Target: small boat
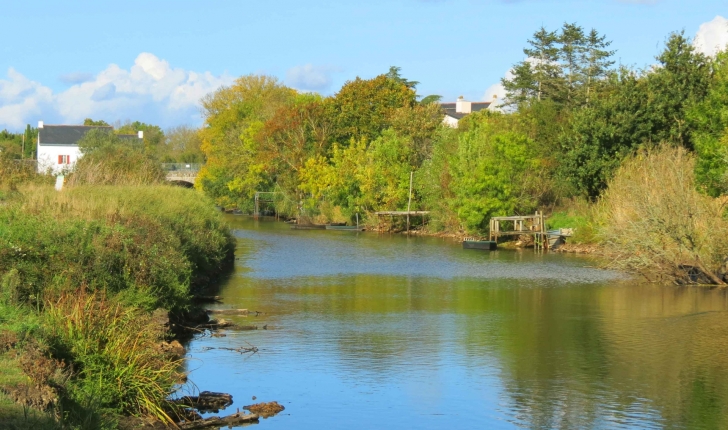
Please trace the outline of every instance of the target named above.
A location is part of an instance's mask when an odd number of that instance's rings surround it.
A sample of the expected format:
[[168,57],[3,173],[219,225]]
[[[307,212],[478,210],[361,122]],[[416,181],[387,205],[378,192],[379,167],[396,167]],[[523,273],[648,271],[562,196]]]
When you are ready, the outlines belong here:
[[291,229],[298,230],[324,230],[326,229],[326,225],[311,224],[295,224],[291,226]]
[[364,231],[365,229],[364,227],[354,226],[339,225],[335,225],[331,224],[333,225],[327,225],[325,226],[326,230],[347,231]]
[[462,243],[463,249],[467,249],[488,250],[493,251],[497,249],[497,242],[494,241],[476,240],[470,238],[466,238]]

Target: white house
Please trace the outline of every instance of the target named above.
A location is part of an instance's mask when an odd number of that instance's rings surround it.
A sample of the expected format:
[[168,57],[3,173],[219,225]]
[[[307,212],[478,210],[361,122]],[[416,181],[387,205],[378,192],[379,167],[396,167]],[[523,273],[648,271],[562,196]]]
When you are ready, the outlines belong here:
[[[113,128],[109,126],[86,126],[64,125],[44,125],[43,121],[39,121],[38,126],[37,159],[37,171],[43,173],[48,172],[55,174],[73,170],[75,164],[82,155],[78,143],[85,135],[89,131],[95,129],[104,129],[112,132]],[[123,135],[119,137],[143,139],[143,132],[139,130],[138,135]]]
[[443,120],[443,124],[457,129],[459,120],[471,113],[491,108],[494,102],[472,102],[464,100],[463,96],[460,96],[456,102],[452,103],[441,103],[440,105],[445,112],[445,116]]

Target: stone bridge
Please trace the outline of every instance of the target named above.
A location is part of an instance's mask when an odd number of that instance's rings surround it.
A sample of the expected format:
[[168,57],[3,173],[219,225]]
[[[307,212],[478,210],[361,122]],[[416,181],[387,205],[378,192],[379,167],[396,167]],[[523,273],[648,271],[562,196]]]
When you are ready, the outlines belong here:
[[167,181],[175,183],[182,186],[191,187],[193,186],[202,164],[188,163],[162,163],[162,167],[166,172],[166,177]]

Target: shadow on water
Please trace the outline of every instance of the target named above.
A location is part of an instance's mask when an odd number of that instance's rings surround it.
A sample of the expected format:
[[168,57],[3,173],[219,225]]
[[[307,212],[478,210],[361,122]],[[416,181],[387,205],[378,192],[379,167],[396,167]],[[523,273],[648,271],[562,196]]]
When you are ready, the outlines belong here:
[[[267,325],[268,330],[229,332],[222,338],[199,337],[190,343],[192,378],[201,389],[232,392],[239,407],[255,396],[261,401],[279,400],[287,410],[262,424],[271,428],[367,428],[384,423],[386,428],[517,428],[725,428],[728,424],[728,301],[725,291],[645,285],[612,272],[595,269],[593,260],[576,256],[507,251],[489,253],[462,250],[459,245],[439,239],[323,231],[292,231],[284,224],[229,217],[239,239],[235,274],[220,288],[227,307],[261,310],[266,314],[239,320],[244,324]],[[254,356],[243,356],[207,347],[238,347],[249,341],[262,350]]]

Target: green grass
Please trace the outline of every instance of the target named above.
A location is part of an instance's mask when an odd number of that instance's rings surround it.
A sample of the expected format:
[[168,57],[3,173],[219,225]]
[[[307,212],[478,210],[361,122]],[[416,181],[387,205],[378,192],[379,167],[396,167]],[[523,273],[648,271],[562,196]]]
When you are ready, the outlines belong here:
[[176,313],[189,308],[191,296],[224,270],[231,260],[235,243],[212,202],[196,191],[168,186],[75,186],[57,192],[51,186],[26,185],[14,188],[0,204],[0,334],[11,331],[18,340],[11,351],[0,350],[0,387],[28,384],[52,387],[61,398],[54,407],[55,416],[13,405],[6,396],[0,394],[0,428],[115,428],[118,416],[127,415],[155,417],[163,421],[169,420],[170,409],[165,400],[181,378],[178,363],[160,352],[157,345],[166,333],[151,318],[150,311],[161,307]]
[[577,207],[555,212],[550,215],[546,221],[547,229],[551,229],[574,228],[574,234],[567,242],[577,244],[595,244],[599,241],[597,233],[598,229],[595,220],[591,214],[592,210],[588,207]]
[[26,302],[39,302],[44,294],[73,290],[81,286],[119,296],[127,303],[150,310],[161,307],[175,311],[183,310],[188,306],[190,294],[205,285],[229,263],[234,245],[231,237],[219,214],[208,199],[195,191],[168,186],[126,187],[100,186],[73,187],[58,193],[51,187],[33,187],[21,190],[21,195],[0,208],[0,276],[13,268],[17,271],[16,294]]

